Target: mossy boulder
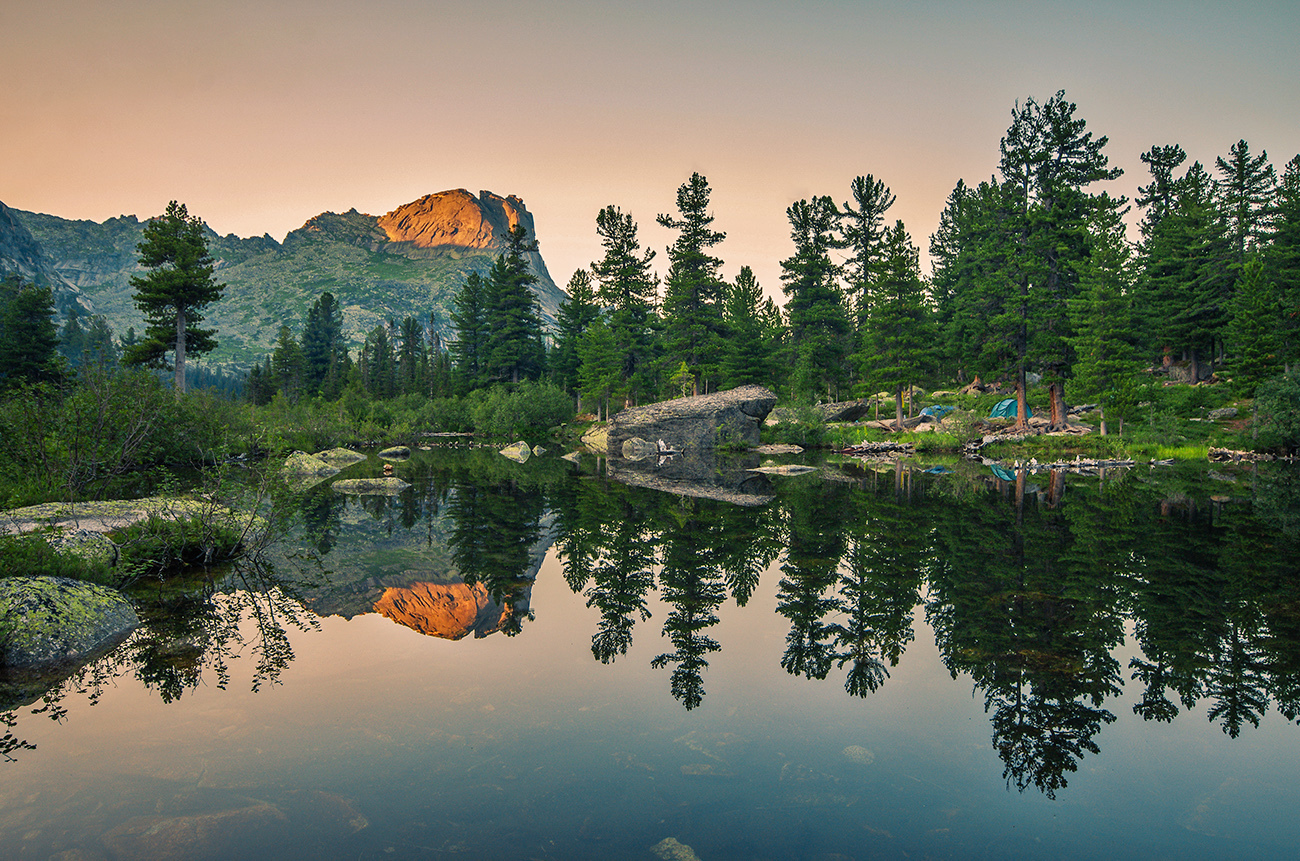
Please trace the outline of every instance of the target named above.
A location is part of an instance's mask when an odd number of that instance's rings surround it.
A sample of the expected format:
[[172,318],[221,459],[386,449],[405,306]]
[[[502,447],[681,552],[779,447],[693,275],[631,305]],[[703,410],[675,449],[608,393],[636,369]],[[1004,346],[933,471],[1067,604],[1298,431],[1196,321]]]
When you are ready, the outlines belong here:
[[408,459],[411,455],[411,451],[409,447],[401,445],[399,446],[393,446],[382,450],[378,453],[379,457],[390,460],[403,460]]
[[337,473],[339,469],[314,455],[299,451],[295,451],[287,458],[283,467],[283,472],[294,477],[309,476],[327,477]]
[[83,661],[116,644],[141,623],[129,600],[116,591],[90,583],[64,578],[9,577],[0,580],[0,666],[10,669],[37,670]]
[[315,453],[315,457],[324,462],[333,466],[342,467],[366,460],[366,455],[344,448],[336,448]]

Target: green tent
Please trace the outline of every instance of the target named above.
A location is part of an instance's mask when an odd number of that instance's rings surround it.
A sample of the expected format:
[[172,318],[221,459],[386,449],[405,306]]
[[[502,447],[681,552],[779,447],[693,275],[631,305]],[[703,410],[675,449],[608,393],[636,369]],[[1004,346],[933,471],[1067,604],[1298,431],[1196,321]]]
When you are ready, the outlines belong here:
[[[990,418],[1017,418],[1017,399],[1013,397],[1004,399],[995,406],[990,414]],[[1027,405],[1027,412],[1028,416],[1032,416],[1032,411]]]

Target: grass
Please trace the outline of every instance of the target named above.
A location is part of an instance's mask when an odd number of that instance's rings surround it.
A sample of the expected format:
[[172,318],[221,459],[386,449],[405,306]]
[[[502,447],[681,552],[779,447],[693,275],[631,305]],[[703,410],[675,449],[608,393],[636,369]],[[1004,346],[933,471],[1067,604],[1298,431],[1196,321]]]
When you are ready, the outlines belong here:
[[1194,461],[1199,460],[1203,461],[1208,459],[1209,445],[1183,444],[1185,445],[1168,446],[1160,445],[1156,446],[1155,458],[1161,460],[1174,459],[1172,460]]

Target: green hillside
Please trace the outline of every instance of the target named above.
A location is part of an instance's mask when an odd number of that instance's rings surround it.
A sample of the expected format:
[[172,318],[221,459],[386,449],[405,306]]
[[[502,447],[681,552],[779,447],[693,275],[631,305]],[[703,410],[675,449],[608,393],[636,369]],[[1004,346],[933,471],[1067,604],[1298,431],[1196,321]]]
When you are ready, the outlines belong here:
[[[270,352],[282,323],[299,335],[307,308],[322,292],[332,292],[343,310],[345,331],[356,348],[367,332],[383,322],[414,316],[426,323],[432,311],[437,325],[449,334],[448,312],[452,297],[470,271],[486,272],[496,255],[495,249],[410,249],[406,243],[389,243],[376,218],[352,210],[344,214],[322,213],[278,243],[269,236],[250,238],[209,234],[209,249],[218,263],[217,278],[227,285],[223,300],[209,307],[206,324],[216,329],[219,346],[204,362],[246,367]],[[134,216],[123,216],[96,223],[16,210],[12,211],[40,243],[57,273],[79,288],[119,336],[130,327],[143,330],[142,318],[132,301],[131,276],[139,273],[136,249],[145,223]],[[563,296],[538,258],[537,290],[544,317],[551,318]]]

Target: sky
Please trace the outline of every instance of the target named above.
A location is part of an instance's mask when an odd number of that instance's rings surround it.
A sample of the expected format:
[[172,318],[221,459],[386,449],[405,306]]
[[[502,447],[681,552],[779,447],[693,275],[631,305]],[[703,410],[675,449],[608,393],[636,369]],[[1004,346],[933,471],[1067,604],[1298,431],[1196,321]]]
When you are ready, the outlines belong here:
[[443,2],[439,0],[205,0],[12,0],[0,4],[6,63],[0,94],[0,200],[10,207],[96,221],[123,214],[151,217],[176,198],[220,234],[283,236],[322,211],[384,213],[429,193],[455,188],[520,196],[534,217],[541,252],[558,284],[602,255],[594,217],[610,203],[633,216],[661,274],[673,233],[655,224],[656,214],[674,212],[676,189],[697,171],[709,180],[725,276],[749,264],[768,293],[780,299],[779,261],[792,253],[786,209],[796,199],[826,194],[846,202],[853,177],[871,173],[898,196],[887,218],[903,220],[923,255],[948,195],[960,178],[972,184],[993,175],[1013,105],[1063,90],[1124,176],[1105,187],[1131,198],[1148,177],[1138,156],[1155,144],[1177,143],[1208,166],[1241,138],[1280,168],[1300,150],[1300,2],[937,2],[904,4],[856,0],[640,2],[596,0]]

